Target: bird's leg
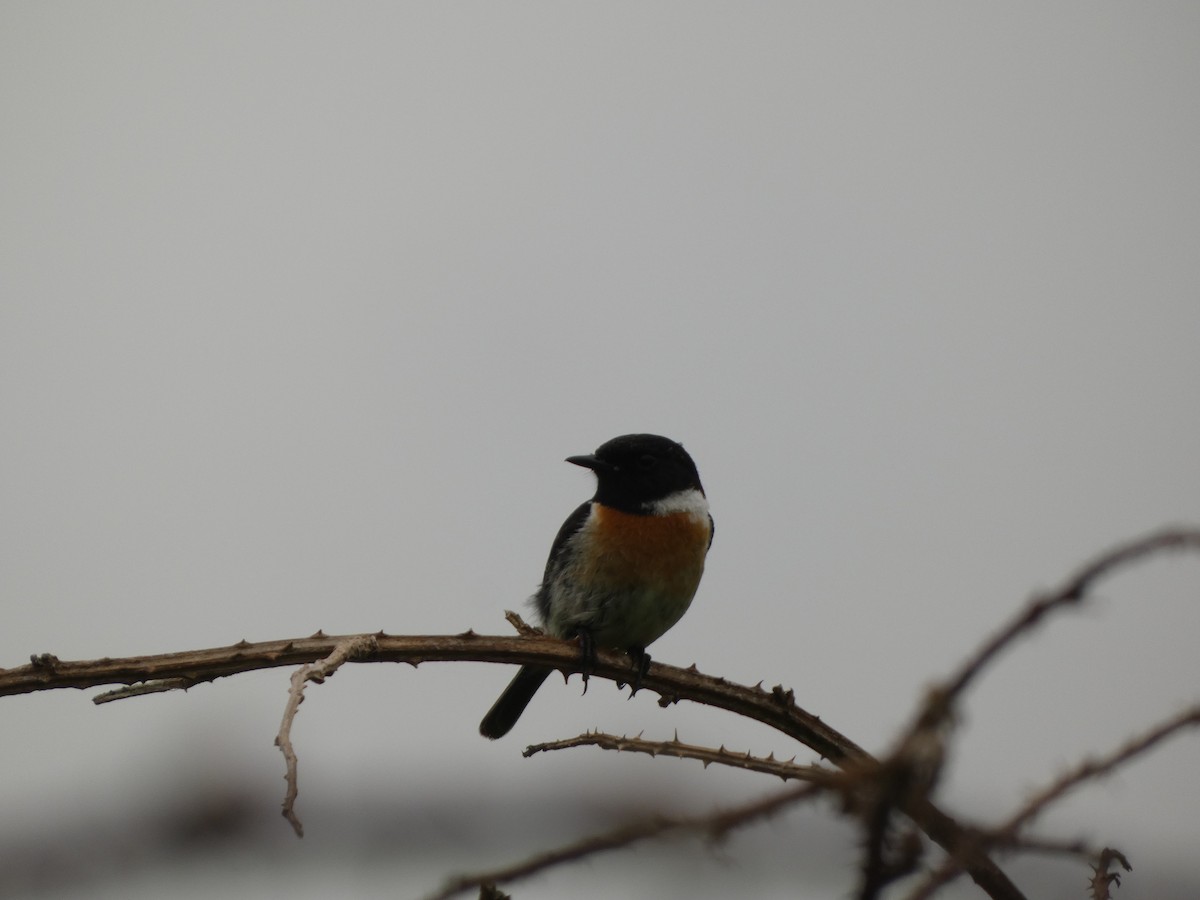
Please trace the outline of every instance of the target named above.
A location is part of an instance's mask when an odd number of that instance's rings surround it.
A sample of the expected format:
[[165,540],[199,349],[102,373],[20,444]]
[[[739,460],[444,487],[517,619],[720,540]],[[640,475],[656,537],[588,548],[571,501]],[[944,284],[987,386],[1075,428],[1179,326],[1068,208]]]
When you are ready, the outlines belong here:
[[576,631],[576,637],[580,644],[581,650],[581,659],[580,666],[583,683],[583,693],[586,694],[590,676],[595,667],[595,649],[593,637],[589,629],[581,626]]
[[631,698],[641,689],[643,680],[648,671],[651,661],[650,655],[646,652],[644,647],[630,647],[627,651],[634,665],[635,671],[635,675],[630,696]]

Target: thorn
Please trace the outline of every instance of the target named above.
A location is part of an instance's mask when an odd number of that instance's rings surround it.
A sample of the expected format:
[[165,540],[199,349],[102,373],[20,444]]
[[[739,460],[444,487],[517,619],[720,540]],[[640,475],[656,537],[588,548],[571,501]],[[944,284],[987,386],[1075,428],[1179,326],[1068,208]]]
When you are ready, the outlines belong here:
[[250,643],[243,638],[233,646],[237,648],[247,648],[251,646]]
[[310,639],[323,639],[327,638],[327,636],[322,629],[318,629],[317,631],[310,636]]

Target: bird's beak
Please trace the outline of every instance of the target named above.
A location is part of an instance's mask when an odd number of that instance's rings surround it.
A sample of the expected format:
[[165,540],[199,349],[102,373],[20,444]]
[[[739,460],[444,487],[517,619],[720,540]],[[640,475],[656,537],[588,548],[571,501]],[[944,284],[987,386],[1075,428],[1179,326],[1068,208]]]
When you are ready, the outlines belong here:
[[583,455],[568,457],[565,461],[575,465],[590,469],[597,473],[614,471],[615,467],[612,464],[602,460],[591,454]]

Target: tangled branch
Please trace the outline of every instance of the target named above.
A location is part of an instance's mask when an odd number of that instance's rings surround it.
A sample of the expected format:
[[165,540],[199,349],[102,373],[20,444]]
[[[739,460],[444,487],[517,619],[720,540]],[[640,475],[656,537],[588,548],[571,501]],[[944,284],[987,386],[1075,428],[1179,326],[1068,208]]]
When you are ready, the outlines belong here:
[[[1034,796],[1003,824],[991,829],[965,828],[930,801],[945,758],[957,703],[969,685],[1007,647],[1059,609],[1080,604],[1098,581],[1126,565],[1166,550],[1200,548],[1200,530],[1174,528],[1118,546],[1088,563],[1056,590],[1037,596],[928,695],[891,751],[878,760],[796,704],[791,689],[739,685],[689,669],[653,663],[641,679],[641,686],[659,693],[662,707],[684,699],[726,710],[767,725],[811,748],[841,771],[685,744],[592,734],[530,747],[526,754],[586,745],[685,758],[743,768],[807,782],[779,795],[707,816],[680,818],[659,816],[546,853],[508,869],[455,879],[436,896],[443,897],[495,881],[509,881],[573,859],[672,832],[704,833],[713,838],[786,806],[831,790],[842,796],[844,807],[862,819],[866,832],[861,898],[875,898],[886,884],[915,867],[920,850],[911,832],[898,834],[892,823],[894,813],[903,813],[949,854],[944,864],[928,875],[910,897],[925,897],[961,872],[967,872],[990,897],[1021,900],[1022,894],[987,855],[994,849],[1019,847],[1086,856],[1094,861],[1093,896],[1106,897],[1120,875],[1110,872],[1113,862],[1130,867],[1117,850],[1095,853],[1079,844],[1030,841],[1019,832],[1042,810],[1069,790],[1142,754],[1181,729],[1200,724],[1200,707],[1189,709],[1101,759],[1087,760]],[[282,810],[299,836],[303,829],[293,807],[298,794],[297,759],[289,734],[308,682],[321,682],[348,662],[476,661],[555,668],[566,673],[579,671],[579,653],[575,644],[542,635],[508,613],[519,637],[477,635],[403,636],[384,633],[332,636],[319,632],[307,638],[235,644],[227,647],[116,659],[65,661],[49,653],[35,654],[28,664],[0,670],[0,696],[56,689],[119,685],[92,698],[97,704],[190,687],[240,673],[283,666],[296,666],[276,743],[285,756],[287,791]],[[598,651],[588,673],[624,684],[629,678],[629,660],[624,654]]]

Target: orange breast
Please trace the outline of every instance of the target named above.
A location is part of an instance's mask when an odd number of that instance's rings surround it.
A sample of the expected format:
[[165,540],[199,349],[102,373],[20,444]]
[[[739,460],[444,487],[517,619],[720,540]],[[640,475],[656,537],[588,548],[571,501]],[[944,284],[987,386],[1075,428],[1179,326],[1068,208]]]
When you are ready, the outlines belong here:
[[668,589],[686,592],[689,599],[698,584],[710,540],[710,524],[708,518],[685,512],[666,515],[636,515],[597,505],[594,511],[593,547],[597,551],[592,563],[603,580],[613,582],[651,582]]

